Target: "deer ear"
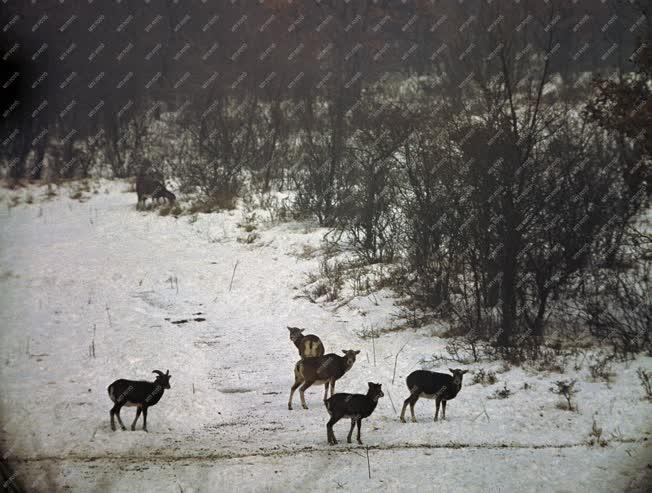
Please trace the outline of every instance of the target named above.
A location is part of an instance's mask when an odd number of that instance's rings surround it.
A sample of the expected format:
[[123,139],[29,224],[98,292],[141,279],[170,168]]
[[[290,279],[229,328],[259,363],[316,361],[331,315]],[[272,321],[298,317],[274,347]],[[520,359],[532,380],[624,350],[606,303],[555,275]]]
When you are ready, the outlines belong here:
[[360,352],[360,350],[356,350],[355,353],[355,354],[359,354]]
[[299,330],[302,334],[305,330],[305,327],[304,329],[299,329]]
[[449,370],[451,373],[455,373],[455,371],[453,369],[449,368]]
[[368,382],[368,385],[370,388],[373,387],[374,384],[372,382]]
[[347,351],[343,349],[342,348],[342,352],[345,354],[347,354]]
[[468,371],[469,370],[464,370],[463,369],[462,374],[466,374]]

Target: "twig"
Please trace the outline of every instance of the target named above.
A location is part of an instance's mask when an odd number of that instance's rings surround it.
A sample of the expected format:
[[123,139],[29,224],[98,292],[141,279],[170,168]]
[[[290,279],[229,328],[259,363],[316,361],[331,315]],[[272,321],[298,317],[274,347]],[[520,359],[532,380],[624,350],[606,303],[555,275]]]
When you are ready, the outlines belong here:
[[366,448],[366,452],[368,468],[368,474],[370,480],[371,478],[370,464],[369,455],[369,450],[367,446]]
[[112,322],[111,320],[109,308],[108,303],[104,306],[106,306],[106,310],[109,323],[109,326],[112,326]]
[[490,421],[490,418],[487,412],[486,413],[486,409],[483,405],[483,409],[482,412],[481,412],[471,421],[476,421],[478,417],[479,418],[483,413],[486,416],[488,421]]
[[95,358],[96,357],[95,352],[95,340],[96,328],[96,324],[94,324],[93,327],[93,335],[91,344],[89,348],[89,356],[92,356],[90,357]]
[[229,292],[231,292],[233,282],[235,274],[239,261],[240,260],[236,260],[236,262],[234,266],[232,276],[229,287]]
[[376,361],[375,342],[375,330],[373,329],[371,330],[372,334],[372,340],[373,356],[374,366],[376,366]]
[[390,394],[389,389],[387,389],[388,396],[393,409],[395,414],[397,413],[397,412]]
[[337,305],[331,310],[334,312],[335,312],[344,306],[348,305],[349,303],[355,299],[355,297],[351,297],[343,301]]
[[399,350],[396,354],[395,359],[394,367],[393,371],[392,384],[394,384],[398,357],[402,350],[403,350],[407,343],[405,343]]

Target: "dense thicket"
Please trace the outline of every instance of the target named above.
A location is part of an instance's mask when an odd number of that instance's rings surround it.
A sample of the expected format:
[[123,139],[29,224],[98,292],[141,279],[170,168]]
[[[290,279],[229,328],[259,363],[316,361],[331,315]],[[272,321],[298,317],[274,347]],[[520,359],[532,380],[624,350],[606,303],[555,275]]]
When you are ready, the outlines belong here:
[[[58,179],[100,174],[122,177],[153,167],[175,177],[183,191],[217,206],[229,206],[245,184],[264,192],[277,187],[293,189],[296,209],[341,232],[367,263],[392,262],[400,266],[400,289],[415,307],[452,319],[460,331],[506,349],[540,343],[552,318],[559,323],[571,312],[582,317],[600,339],[616,338],[625,352],[649,345],[649,238],[634,227],[650,196],[650,22],[645,1],[467,1],[463,2],[378,0],[293,2],[273,0],[255,2],[73,2],[53,0],[35,4],[10,0],[2,6],[2,162],[7,179]],[[634,305],[640,313],[633,322],[621,322]]]

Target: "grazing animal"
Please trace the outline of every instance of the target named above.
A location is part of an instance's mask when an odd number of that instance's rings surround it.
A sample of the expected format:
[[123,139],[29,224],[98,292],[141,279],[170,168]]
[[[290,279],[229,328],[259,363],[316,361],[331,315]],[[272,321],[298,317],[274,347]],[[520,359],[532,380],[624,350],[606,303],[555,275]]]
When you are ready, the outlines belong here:
[[347,442],[351,444],[351,438],[354,427],[357,423],[357,442],[362,445],[361,436],[361,421],[372,414],[376,407],[379,398],[384,396],[380,384],[368,382],[368,391],[366,395],[360,394],[337,393],[324,402],[331,418],[326,425],[327,429],[327,437],[329,444],[333,445],[338,444],[333,431],[333,426],[342,418],[351,418],[351,425],[349,433],[347,437]]
[[298,348],[301,359],[308,357],[316,357],[324,355],[324,347],[318,336],[311,334],[303,335],[304,330],[297,327],[291,327],[287,327],[290,332],[290,338],[297,348]]
[[110,410],[111,430],[116,431],[114,416],[116,416],[123,431],[126,429],[120,418],[120,409],[125,405],[130,407],[134,406],[137,407],[136,416],[131,426],[131,430],[134,431],[136,423],[142,411],[143,417],[143,430],[147,432],[147,423],[146,425],[148,407],[155,405],[161,398],[165,389],[170,389],[169,381],[171,377],[168,369],[165,374],[158,370],[154,370],[153,373],[158,374],[154,382],[119,379],[113,382],[108,388],[109,396],[114,403],[114,407]]
[[406,422],[404,416],[406,408],[409,404],[413,422],[416,422],[414,411],[414,407],[419,398],[435,399],[436,403],[436,412],[433,420],[437,422],[440,406],[442,403],[442,419],[445,419],[446,401],[454,399],[461,389],[462,385],[462,377],[469,370],[452,369],[448,368],[452,375],[424,370],[416,370],[409,375],[406,380],[407,386],[410,391],[410,395],[404,402],[400,418],[402,422]]
[[300,395],[302,407],[308,409],[305,400],[304,393],[308,388],[314,384],[325,384],[324,402],[327,399],[329,383],[331,390],[331,397],[334,393],[335,381],[342,377],[353,365],[356,359],[356,355],[361,352],[358,350],[342,350],[345,356],[340,356],[334,353],[330,353],[319,357],[313,357],[302,359],[296,363],[294,371],[295,377],[295,382],[292,387],[288,403],[288,409],[292,411],[292,401],[295,390],[300,386]]
[[175,202],[176,197],[173,193],[166,189],[164,183],[146,175],[138,175],[136,183],[136,190],[138,198],[137,208],[139,209],[144,207],[147,199],[157,200],[163,198],[171,203]]

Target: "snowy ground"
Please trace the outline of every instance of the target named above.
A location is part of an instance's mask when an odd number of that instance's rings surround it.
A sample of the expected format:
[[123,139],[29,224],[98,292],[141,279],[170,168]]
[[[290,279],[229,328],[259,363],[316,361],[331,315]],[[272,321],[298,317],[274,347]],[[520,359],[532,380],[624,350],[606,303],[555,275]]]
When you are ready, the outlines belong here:
[[[63,194],[44,202],[44,188],[23,191],[23,201],[9,208],[10,195],[5,191],[0,205],[0,448],[16,469],[17,479],[31,491],[331,491],[336,490],[431,491],[643,491],[652,467],[652,403],[643,399],[636,373],[638,367],[652,369],[652,358],[614,365],[616,376],[611,384],[592,381],[586,367],[563,375],[515,368],[498,375],[498,384],[471,385],[470,373],[464,387],[448,406],[447,421],[433,423],[433,401],[420,401],[415,408],[419,422],[403,424],[397,419],[406,393],[404,377],[419,366],[420,359],[443,351],[446,341],[432,336],[430,329],[386,333],[375,341],[376,365],[371,342],[355,335],[366,327],[389,327],[394,310],[390,299],[379,294],[337,309],[300,298],[307,273],[317,269],[318,258],[303,258],[304,245],[319,247],[322,232],[304,223],[258,224],[259,238],[247,245],[242,210],[188,217],[161,217],[154,211],[135,211],[135,193],[124,193],[127,184],[104,182],[82,203]],[[327,446],[321,386],[306,393],[309,410],[287,410],[293,365],[299,357],[289,339],[286,324],[305,327],[319,335],[328,350],[361,349],[355,367],[338,382],[336,391],[365,392],[368,380],[382,383],[385,395],[374,414],[363,422],[363,441],[369,447],[370,480],[365,447],[345,444],[348,425],[344,420],[335,427],[340,446]],[[116,378],[152,379],[152,369],[170,370],[172,387],[149,413],[148,432],[111,432],[106,387]],[[579,413],[558,409],[558,400],[548,389],[555,380],[577,378]],[[586,445],[594,418],[609,445],[597,448]],[[489,399],[505,382],[514,394],[507,399]],[[123,421],[133,420],[133,408],[123,408]],[[392,385],[395,353],[403,346]],[[499,363],[467,366],[499,370]],[[25,204],[25,193],[33,195],[33,204]],[[180,324],[175,320],[205,318]]]

